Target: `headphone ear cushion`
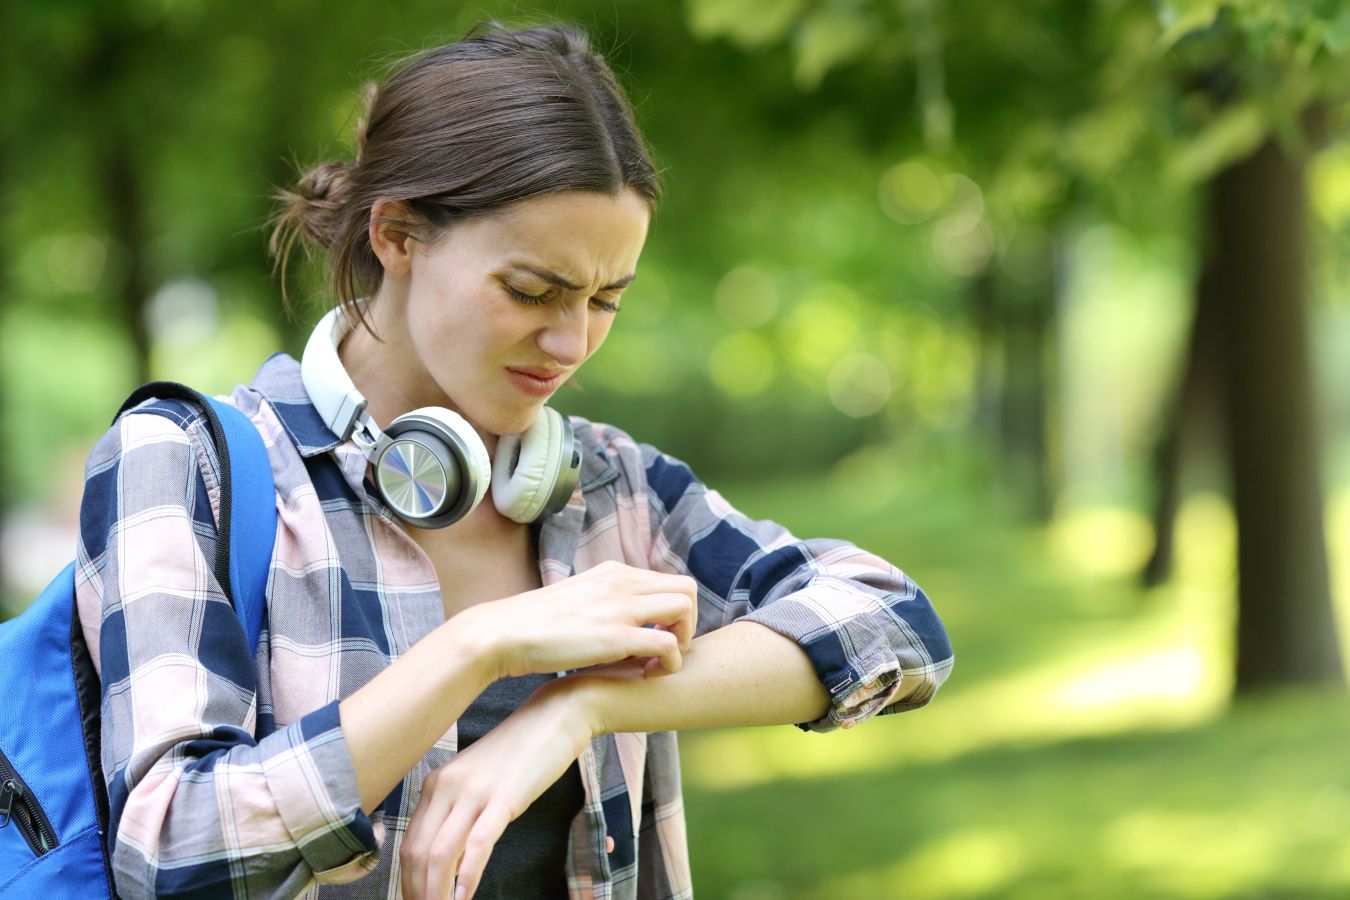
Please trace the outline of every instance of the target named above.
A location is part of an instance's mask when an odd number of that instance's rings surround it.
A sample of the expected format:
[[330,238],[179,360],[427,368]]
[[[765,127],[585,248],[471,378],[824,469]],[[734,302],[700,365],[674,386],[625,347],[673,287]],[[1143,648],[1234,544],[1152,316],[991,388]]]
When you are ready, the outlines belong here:
[[474,428],[457,413],[442,407],[424,407],[409,412],[395,419],[385,431],[386,435],[392,436],[411,428],[434,428],[438,425],[443,432],[441,437],[461,461],[464,467],[465,488],[473,494],[464,516],[477,507],[486,494],[492,475],[491,461],[486,448]]
[[528,523],[538,518],[551,496],[563,462],[561,458],[564,428],[560,412],[544,406],[530,428],[522,435],[501,436],[498,441],[493,467],[492,488],[494,504],[502,514],[517,522]]

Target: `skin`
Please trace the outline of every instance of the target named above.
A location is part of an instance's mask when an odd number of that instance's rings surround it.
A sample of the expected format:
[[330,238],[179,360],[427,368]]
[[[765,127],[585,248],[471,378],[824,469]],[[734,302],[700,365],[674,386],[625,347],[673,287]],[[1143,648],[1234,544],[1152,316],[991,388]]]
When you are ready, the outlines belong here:
[[[604,343],[617,315],[604,307],[620,301],[624,289],[599,290],[635,274],[651,215],[645,199],[629,188],[616,197],[598,193],[568,191],[525,200],[499,212],[454,226],[449,235],[427,246],[386,226],[371,225],[372,246],[386,273],[373,305],[375,329],[383,343],[358,328],[339,350],[345,366],[367,397],[369,410],[379,423],[418,406],[439,405],[454,409],[475,427],[492,453],[498,435],[523,433],[547,400],[528,396],[511,385],[505,367],[536,367],[573,373]],[[516,263],[564,275],[581,290],[561,289],[512,265]],[[407,216],[397,204],[377,203],[371,215]],[[525,304],[506,289],[549,298],[547,303]]]
[[[492,731],[427,778],[400,851],[401,886],[404,898],[471,898],[501,832],[579,757],[591,737],[609,731],[646,731],[810,721],[822,716],[830,699],[798,645],[755,623],[735,622],[695,640],[696,586],[692,579],[607,563],[555,585],[471,606],[448,620],[339,706],[364,810],[371,811],[490,683],[503,675],[593,667],[542,687]],[[372,211],[371,244],[386,273],[369,312],[380,342],[356,328],[338,350],[378,425],[419,406],[442,405],[463,415],[494,453],[498,435],[522,433],[545,402],[512,386],[506,367],[535,367],[574,373],[603,343],[615,321],[605,304],[620,302],[622,282],[635,273],[651,215],[641,196],[627,189],[615,196],[573,190],[531,199],[456,226],[428,244],[379,219],[408,216],[398,204],[377,203]],[[518,537],[520,530],[487,502],[440,534],[461,547],[486,547]],[[512,266],[518,263],[563,275],[575,288],[561,288]],[[512,297],[507,288],[548,299],[535,305]]]

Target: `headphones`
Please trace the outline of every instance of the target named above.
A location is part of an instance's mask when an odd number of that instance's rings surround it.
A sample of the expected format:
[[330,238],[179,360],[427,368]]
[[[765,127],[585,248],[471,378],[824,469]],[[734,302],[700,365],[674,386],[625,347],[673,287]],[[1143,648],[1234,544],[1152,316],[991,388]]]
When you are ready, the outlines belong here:
[[373,465],[377,496],[404,522],[423,529],[447,527],[472,512],[479,505],[491,483],[494,506],[504,515],[518,523],[531,523],[563,508],[577,487],[580,464],[580,448],[568,419],[546,405],[526,433],[499,437],[494,462],[473,427],[454,411],[440,407],[423,407],[396,417],[383,432],[366,412],[367,401],[354,385],[339,358],[337,346],[353,325],[340,306],[324,315],[309,338],[301,362],[302,379],[308,396],[328,427],[344,441],[350,436]]

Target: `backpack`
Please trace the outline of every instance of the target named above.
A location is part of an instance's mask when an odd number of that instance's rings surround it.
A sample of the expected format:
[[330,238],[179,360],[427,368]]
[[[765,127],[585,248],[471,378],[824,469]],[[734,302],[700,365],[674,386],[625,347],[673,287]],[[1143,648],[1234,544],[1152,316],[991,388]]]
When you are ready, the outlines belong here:
[[[0,711],[0,895],[24,898],[116,897],[108,844],[109,808],[100,755],[100,687],[75,609],[75,561],[62,570],[22,615],[0,625],[0,682],[6,696]],[[242,623],[251,655],[255,652],[262,626],[266,585],[275,536],[276,514],[272,472],[262,439],[250,420],[234,407],[172,382],[153,382],[133,392],[112,420],[151,397],[160,400],[138,410],[182,421],[185,412],[206,415],[219,461],[220,511],[214,571]]]

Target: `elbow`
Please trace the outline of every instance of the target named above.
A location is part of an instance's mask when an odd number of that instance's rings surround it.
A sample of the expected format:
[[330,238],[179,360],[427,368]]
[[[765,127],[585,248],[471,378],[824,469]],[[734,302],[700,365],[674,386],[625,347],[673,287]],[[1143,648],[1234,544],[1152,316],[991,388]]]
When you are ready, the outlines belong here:
[[885,712],[907,711],[926,706],[949,677],[954,665],[954,652],[946,629],[925,593],[915,585],[913,595],[891,609],[899,615],[901,639],[896,648],[899,677],[893,687],[892,695],[885,704]]
[[951,674],[955,657],[949,653],[946,657],[916,669],[902,670],[901,675],[894,688],[894,692],[884,705],[883,713],[892,713],[919,709],[929,704],[938,690]]

